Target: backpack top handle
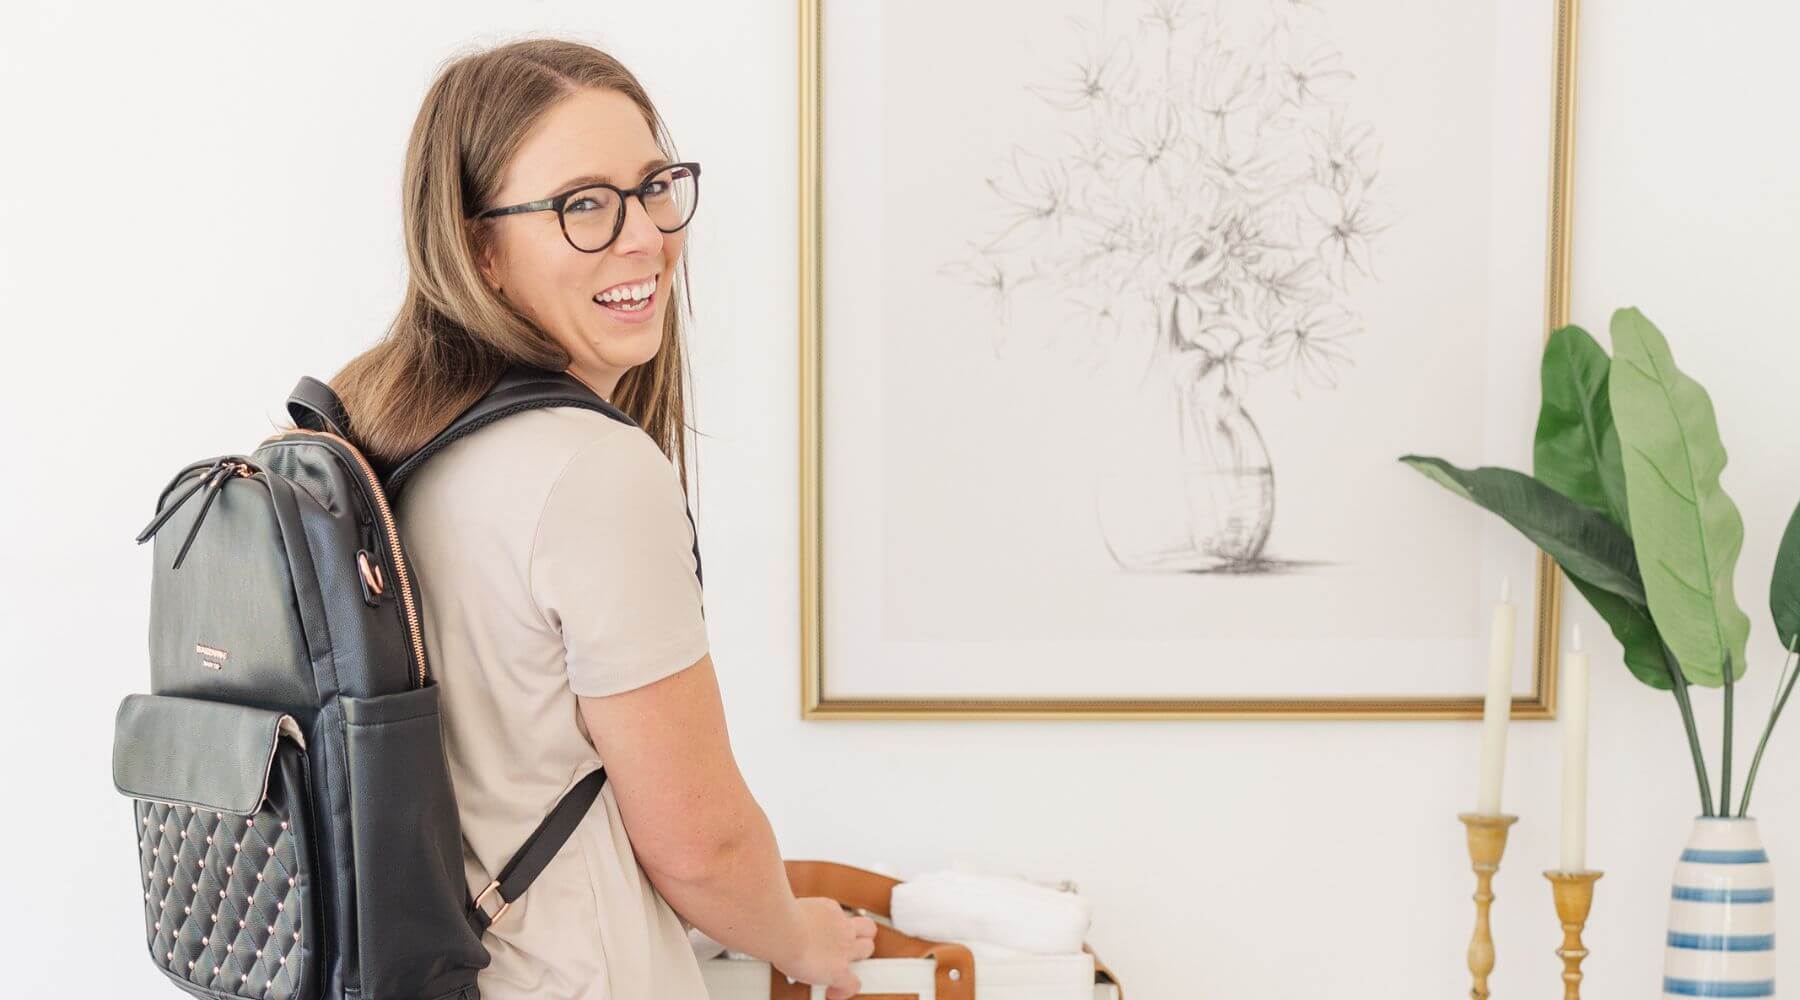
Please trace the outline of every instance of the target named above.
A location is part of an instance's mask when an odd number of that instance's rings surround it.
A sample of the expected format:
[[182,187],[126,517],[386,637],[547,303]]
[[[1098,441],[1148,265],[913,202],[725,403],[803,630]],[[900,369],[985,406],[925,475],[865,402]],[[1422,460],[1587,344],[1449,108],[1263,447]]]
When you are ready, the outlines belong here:
[[297,426],[310,430],[330,432],[349,441],[348,431],[350,423],[347,412],[337,394],[325,383],[308,376],[301,376],[287,400],[287,410]]

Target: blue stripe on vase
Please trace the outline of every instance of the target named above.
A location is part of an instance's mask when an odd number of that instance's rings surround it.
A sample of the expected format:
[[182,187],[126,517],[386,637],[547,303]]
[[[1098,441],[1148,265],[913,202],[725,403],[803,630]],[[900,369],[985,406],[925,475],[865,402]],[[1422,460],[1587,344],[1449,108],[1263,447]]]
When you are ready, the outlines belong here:
[[1765,863],[1769,860],[1765,851],[1760,849],[1748,850],[1707,850],[1690,848],[1683,851],[1679,860],[1686,862],[1721,864],[1744,864]]
[[1709,951],[1747,952],[1772,951],[1774,946],[1774,935],[1704,935],[1669,931],[1667,941],[1669,947]]
[[1770,997],[1774,995],[1774,980],[1748,981],[1712,981],[1683,979],[1664,977],[1663,988],[1664,993],[1680,996],[1745,998]]
[[1675,885],[1672,891],[1672,898],[1676,900],[1715,903],[1768,903],[1774,900],[1774,891],[1772,887],[1764,888],[1712,889]]

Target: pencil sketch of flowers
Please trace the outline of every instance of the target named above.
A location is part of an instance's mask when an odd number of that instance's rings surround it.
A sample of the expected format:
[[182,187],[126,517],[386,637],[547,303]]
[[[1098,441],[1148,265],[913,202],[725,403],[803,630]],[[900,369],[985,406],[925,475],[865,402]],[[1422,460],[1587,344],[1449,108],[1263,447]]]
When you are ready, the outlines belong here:
[[1365,332],[1349,298],[1361,281],[1377,280],[1377,245],[1392,222],[1379,174],[1380,140],[1351,110],[1356,75],[1326,33],[1326,15],[1308,0],[1143,0],[1123,16],[1103,6],[1096,20],[1071,16],[1073,56],[1026,89],[1055,112],[1062,125],[1014,148],[987,178],[994,215],[961,259],[942,264],[940,273],[983,287],[994,305],[996,350],[1002,348],[1012,301],[1022,294],[1052,295],[1103,361],[1145,349],[1175,383],[1183,413],[1183,454],[1169,458],[1195,470],[1186,493],[1213,498],[1190,508],[1186,542],[1122,562],[1258,572],[1273,513],[1273,466],[1246,406],[1252,384],[1281,372],[1292,394],[1336,388],[1354,359],[1353,340]]

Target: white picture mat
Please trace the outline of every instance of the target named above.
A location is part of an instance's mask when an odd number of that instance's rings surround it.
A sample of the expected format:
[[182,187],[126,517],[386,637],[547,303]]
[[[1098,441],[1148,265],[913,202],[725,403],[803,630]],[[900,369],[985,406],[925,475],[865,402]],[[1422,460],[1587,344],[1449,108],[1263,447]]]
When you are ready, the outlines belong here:
[[[1382,181],[1398,222],[1381,237],[1373,280],[1354,296],[1367,329],[1338,388],[1293,401],[1280,377],[1256,385],[1248,402],[1279,470],[1271,553],[1324,564],[1274,575],[1133,574],[1118,570],[1097,540],[1088,464],[1107,423],[1107,398],[1080,371],[1024,351],[997,359],[984,297],[938,274],[994,211],[983,177],[1000,174],[1010,151],[1055,124],[1056,114],[1021,85],[1046,82],[1080,50],[1065,13],[1098,21],[1098,2],[1016,5],[825,3],[823,14],[823,697],[1314,697],[1478,695],[1483,686],[1489,610],[1505,574],[1519,609],[1513,691],[1531,691],[1530,631],[1536,550],[1499,522],[1395,461],[1407,452],[1528,470],[1545,291],[1554,4],[1542,2],[1539,18],[1497,17],[1497,4],[1391,3],[1330,11],[1330,34],[1356,78],[1348,103],[1380,135]],[[1113,2],[1107,17],[1129,24],[1136,7]],[[1048,296],[1035,306],[1048,329],[1058,318]],[[1029,303],[1008,326],[1030,325]]]

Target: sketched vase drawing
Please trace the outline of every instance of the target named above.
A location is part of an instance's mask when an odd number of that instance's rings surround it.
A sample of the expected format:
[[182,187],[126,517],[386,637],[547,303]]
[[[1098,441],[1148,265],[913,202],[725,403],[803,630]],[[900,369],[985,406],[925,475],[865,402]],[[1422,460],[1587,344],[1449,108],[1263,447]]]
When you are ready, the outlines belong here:
[[[1396,220],[1379,167],[1381,140],[1351,109],[1352,74],[1319,5],[1277,0],[1140,0],[1116,9],[1113,0],[1096,0],[1097,18],[1072,17],[1071,55],[1053,79],[1027,87],[1051,112],[1046,124],[1018,133],[1004,164],[984,178],[992,219],[940,273],[985,291],[995,311],[991,330],[996,358],[1013,350],[1008,308],[1020,296],[1062,308],[1058,323],[1016,324],[1046,346],[1074,345],[1095,372],[1141,356],[1148,340],[1153,365],[1140,385],[1107,405],[1094,475],[1100,540],[1119,566],[1133,570],[1246,573],[1284,572],[1307,562],[1305,552],[1266,553],[1275,511],[1274,465],[1250,404],[1286,416],[1295,404],[1251,394],[1251,386],[1285,374],[1295,400],[1311,390],[1336,390],[1365,327],[1354,289],[1377,278],[1374,247]],[[1283,440],[1287,462],[1306,461],[1307,442]],[[1298,494],[1288,506],[1300,512],[1327,499]]]
[[[1166,381],[1167,390],[1145,393],[1139,406],[1123,415],[1124,431],[1133,439],[1097,465],[1095,493],[1100,532],[1107,551],[1121,568],[1144,571],[1229,571],[1255,568],[1269,536],[1275,509],[1275,477],[1266,442],[1239,397],[1227,384],[1225,362],[1181,345],[1173,310],[1152,362],[1153,377]],[[1164,424],[1163,433],[1139,425],[1145,421]]]

